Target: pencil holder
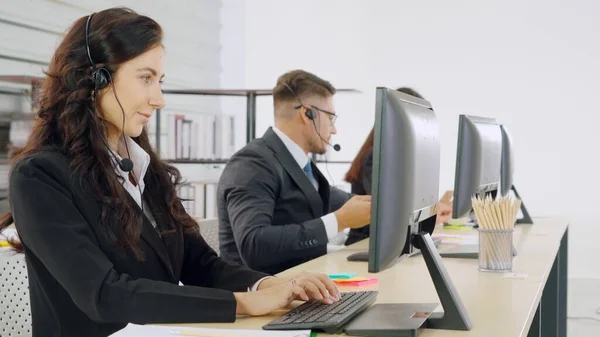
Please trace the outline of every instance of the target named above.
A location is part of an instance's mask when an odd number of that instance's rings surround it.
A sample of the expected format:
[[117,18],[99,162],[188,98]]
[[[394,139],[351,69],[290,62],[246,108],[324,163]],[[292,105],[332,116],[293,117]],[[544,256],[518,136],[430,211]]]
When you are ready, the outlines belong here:
[[511,272],[513,263],[513,235],[514,229],[487,229],[479,228],[479,252],[478,259],[480,271],[497,272]]

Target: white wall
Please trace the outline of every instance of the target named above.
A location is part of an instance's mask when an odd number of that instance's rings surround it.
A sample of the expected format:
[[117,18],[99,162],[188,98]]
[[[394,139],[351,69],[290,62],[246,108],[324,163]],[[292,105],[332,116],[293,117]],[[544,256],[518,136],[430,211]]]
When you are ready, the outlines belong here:
[[[164,88],[216,88],[220,86],[222,72],[220,32],[221,28],[221,1],[213,0],[209,1],[179,0],[175,3],[159,0],[146,1],[132,0],[67,0],[59,1],[37,0],[3,0],[0,9],[0,75],[28,75],[41,76],[54,51],[67,28],[78,18],[93,12],[116,6],[124,6],[129,7],[141,14],[150,16],[160,24],[164,31],[164,43],[167,55]],[[161,114],[161,149],[166,150],[166,114],[171,113],[218,113],[222,111],[219,98],[209,97],[198,97],[166,95],[167,106]],[[205,180],[217,180],[220,170],[207,165],[178,165],[186,179],[190,181]],[[27,109],[28,101],[0,94],[0,111],[5,110],[14,111],[20,108]],[[155,120],[150,121],[148,128],[153,141],[155,134]],[[0,83],[0,88],[8,85]],[[239,139],[246,139],[243,134]]]
[[[600,136],[595,132],[600,121],[596,99],[600,86],[600,49],[598,42],[600,3],[588,0],[559,1],[555,0],[515,1],[484,1],[328,0],[283,1],[271,0],[245,0],[245,34],[226,38],[223,44],[245,44],[243,81],[247,87],[272,87],[280,74],[292,69],[300,68],[316,73],[339,87],[353,87],[364,91],[359,95],[339,94],[336,100],[339,132],[334,141],[342,144],[342,151],[331,154],[330,159],[351,160],[369,131],[374,119],[374,87],[379,86],[413,86],[432,102],[442,126],[441,190],[453,188],[458,114],[468,114],[496,117],[510,129],[516,145],[516,184],[530,212],[535,216],[564,215],[571,221],[569,274],[573,285],[600,287],[600,247],[597,243],[600,231],[596,209],[600,203],[599,184],[596,177]],[[580,304],[588,291],[579,289],[571,295],[570,313],[592,316],[600,305],[600,294],[587,295],[585,308]],[[272,123],[272,109],[270,99],[259,101],[258,136]],[[328,165],[335,181],[339,181],[346,167]]]
[[[167,60],[167,75],[164,87],[183,87],[218,86],[221,70],[220,64],[219,15],[220,1],[200,2],[190,0],[178,2],[176,7],[164,1],[154,1],[78,0],[51,1],[45,0],[8,0],[1,3],[0,12],[0,70],[2,74],[29,75],[41,75],[43,64],[48,62],[66,29],[78,18],[96,11],[117,6],[127,6],[140,13],[151,17],[160,23],[165,33],[165,44],[168,55]],[[9,57],[25,59],[41,63],[11,61],[4,59]]]

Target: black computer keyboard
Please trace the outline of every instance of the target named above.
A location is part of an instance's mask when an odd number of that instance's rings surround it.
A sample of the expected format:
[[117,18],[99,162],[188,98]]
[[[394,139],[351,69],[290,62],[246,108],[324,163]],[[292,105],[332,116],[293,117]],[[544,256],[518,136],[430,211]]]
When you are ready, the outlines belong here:
[[375,302],[378,292],[376,291],[361,291],[359,292],[342,292],[340,301],[330,304],[324,304],[320,302],[307,302],[301,305],[282,316],[272,321],[262,328],[266,330],[293,330],[316,329],[321,330],[332,334],[340,331],[345,324],[361,312],[366,309]]

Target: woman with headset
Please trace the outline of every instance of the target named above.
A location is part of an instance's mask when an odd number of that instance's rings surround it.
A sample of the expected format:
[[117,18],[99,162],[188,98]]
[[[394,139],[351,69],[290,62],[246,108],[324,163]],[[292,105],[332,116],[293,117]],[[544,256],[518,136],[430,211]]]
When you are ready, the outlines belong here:
[[[372,129],[351,165],[345,176],[345,181],[351,184],[351,193],[359,195],[371,195],[374,136],[374,129]],[[452,217],[452,206],[447,192],[437,205],[437,216],[435,222],[426,220],[423,225],[427,231],[433,231],[433,227],[437,224],[446,222]],[[370,226],[355,229],[351,229],[347,238],[345,244],[349,245],[369,237]],[[407,87],[401,87],[396,90],[421,99],[424,99],[418,92],[411,88]]]
[[14,222],[20,242],[13,242],[14,248],[24,252],[27,264],[34,336],[106,336],[122,328],[128,323],[224,322],[235,320],[236,314],[263,315],[286,306],[292,301],[314,299],[329,303],[340,299],[338,289],[324,274],[301,273],[291,278],[274,277],[222,261],[200,236],[198,224],[186,213],[176,194],[176,186],[182,181],[178,170],[162,161],[151,147],[145,126],[155,110],[165,105],[161,89],[164,65],[163,31],[154,20],[127,9],[113,8],[78,19],[69,29],[50,62],[40,102],[41,108],[30,137],[24,149],[15,157],[10,177],[9,197],[12,210],[0,220],[0,231]]

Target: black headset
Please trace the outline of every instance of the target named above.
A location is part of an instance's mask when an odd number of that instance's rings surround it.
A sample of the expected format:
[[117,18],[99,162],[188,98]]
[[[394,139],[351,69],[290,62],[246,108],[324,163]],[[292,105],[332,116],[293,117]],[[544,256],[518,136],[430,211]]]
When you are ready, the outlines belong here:
[[309,119],[314,121],[314,120],[316,117],[314,111],[311,109],[306,108],[305,114]]
[[89,30],[92,17],[94,14],[89,15],[86,23],[85,38],[86,48],[88,59],[93,71],[92,73],[92,77],[94,84],[94,89],[95,93],[100,90],[104,89],[109,83],[110,73],[107,69],[103,67],[97,68],[96,67],[92,59],[90,50],[89,45]]
[[120,169],[125,172],[130,172],[133,168],[133,162],[129,159],[131,157],[129,151],[125,137],[124,131],[125,121],[125,112],[117,96],[111,76],[110,71],[103,67],[96,67],[91,56],[89,40],[89,32],[91,20],[94,13],[93,13],[88,16],[85,29],[85,41],[88,59],[91,66],[92,72],[91,76],[94,83],[93,100],[94,112],[97,117],[96,104],[95,99],[99,90],[106,88],[109,84],[113,85],[113,92],[123,114],[122,137],[125,144],[128,157],[130,157],[119,160],[108,145],[106,139],[101,138],[105,146],[113,156]]
[[331,144],[321,136],[316,125],[315,118],[316,120],[316,113],[311,109],[303,104],[299,97],[291,88],[287,83],[283,82],[282,83],[293,95],[306,110],[305,112],[305,116],[311,120],[317,134],[321,139],[324,142],[330,146],[336,151],[340,151],[341,147],[338,143],[333,145]]

